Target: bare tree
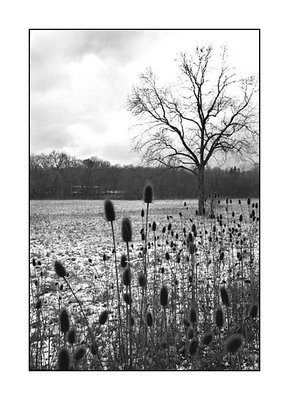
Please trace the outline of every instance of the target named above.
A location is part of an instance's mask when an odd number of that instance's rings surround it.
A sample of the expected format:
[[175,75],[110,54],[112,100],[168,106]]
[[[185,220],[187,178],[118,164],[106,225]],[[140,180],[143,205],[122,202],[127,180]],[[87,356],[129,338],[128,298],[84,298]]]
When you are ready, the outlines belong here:
[[198,178],[198,206],[200,215],[204,214],[204,175],[205,169],[211,159],[231,153],[243,156],[254,156],[258,148],[258,108],[254,99],[258,89],[257,79],[252,76],[237,80],[236,74],[228,66],[225,47],[219,58],[219,68],[215,64],[211,46],[206,48],[196,48],[193,57],[181,53],[180,62],[180,81],[178,85],[167,87],[158,87],[156,77],[150,69],[140,76],[140,86],[134,87],[128,99],[128,108],[134,116],[142,117],[141,132],[135,137],[134,148],[141,153],[143,160],[151,164],[159,164],[169,168],[180,168],[196,174]]

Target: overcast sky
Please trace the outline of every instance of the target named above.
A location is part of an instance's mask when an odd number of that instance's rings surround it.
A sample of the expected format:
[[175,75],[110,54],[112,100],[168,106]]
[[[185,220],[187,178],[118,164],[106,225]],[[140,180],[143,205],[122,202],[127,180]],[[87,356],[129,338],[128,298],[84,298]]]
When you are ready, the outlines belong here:
[[150,66],[163,83],[176,81],[178,75],[177,60],[181,52],[192,53],[193,47],[212,44],[216,50],[225,44],[228,48],[229,62],[242,75],[258,74],[259,63],[258,32],[254,31],[138,31],[65,31],[31,30],[30,53],[30,147],[31,153],[47,153],[53,150],[61,150],[82,159],[94,156],[109,161],[113,164],[127,164],[138,163],[139,158],[131,149],[131,142],[133,135],[133,125],[137,123],[127,110],[127,98],[133,86],[138,83],[138,75]]

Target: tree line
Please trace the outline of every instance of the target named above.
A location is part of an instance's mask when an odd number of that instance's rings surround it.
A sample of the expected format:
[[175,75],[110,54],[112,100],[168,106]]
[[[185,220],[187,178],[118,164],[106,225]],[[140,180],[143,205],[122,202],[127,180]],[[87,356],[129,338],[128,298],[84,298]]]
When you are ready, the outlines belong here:
[[[168,169],[164,167],[145,167],[129,165],[124,166],[112,165],[107,161],[100,160],[96,156],[88,159],[79,160],[64,153],[54,151],[49,154],[30,155],[30,199],[101,199],[109,197],[116,199],[143,199],[143,185],[148,181],[154,185],[155,199],[186,199],[198,197],[198,178],[185,170]],[[256,166],[249,170],[241,170],[236,167],[222,169],[218,167],[205,169],[205,195],[208,196],[217,193],[222,197],[240,198],[253,197],[259,197],[259,167]]]

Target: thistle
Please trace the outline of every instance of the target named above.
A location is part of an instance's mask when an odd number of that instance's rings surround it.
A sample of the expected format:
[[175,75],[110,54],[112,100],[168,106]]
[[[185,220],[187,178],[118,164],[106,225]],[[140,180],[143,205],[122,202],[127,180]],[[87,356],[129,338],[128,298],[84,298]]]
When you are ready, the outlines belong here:
[[122,235],[122,240],[126,243],[127,243],[131,242],[132,238],[132,230],[131,223],[129,219],[130,218],[125,217],[122,221],[121,231]]
[[225,343],[225,348],[227,352],[234,354],[239,351],[243,344],[243,337],[241,334],[237,333],[230,335],[227,339]]
[[213,336],[212,332],[206,332],[203,337],[203,344],[206,346],[210,345],[213,340]]
[[191,357],[194,357],[196,355],[198,348],[198,340],[195,338],[194,338],[190,341],[189,346],[189,353]]
[[148,312],[146,315],[146,322],[149,328],[150,327],[153,325],[153,318],[151,312]]
[[194,338],[194,329],[192,327],[188,327],[190,328],[187,330],[187,337],[189,340]]
[[184,318],[183,321],[184,326],[187,328],[190,326],[190,323],[188,319],[186,318]]
[[146,286],[146,278],[143,272],[140,272],[138,276],[138,282],[140,287],[145,288]]
[[104,206],[105,212],[105,216],[108,222],[113,222],[115,219],[115,213],[114,206],[111,200],[105,200]]
[[153,189],[151,185],[149,184],[147,184],[144,189],[144,202],[148,204],[151,203],[152,203],[153,197]]
[[255,303],[251,305],[249,311],[249,316],[253,319],[257,317],[258,311],[258,305]]
[[125,268],[127,264],[127,258],[125,254],[124,253],[121,257],[120,264],[122,268]]
[[86,347],[84,345],[80,345],[82,346],[79,346],[76,350],[74,354],[74,358],[76,362],[78,362],[85,356],[86,352]]
[[123,283],[125,286],[129,286],[131,282],[131,276],[130,267],[128,266],[126,267],[125,268],[123,272]]
[[164,307],[166,307],[168,303],[168,290],[166,286],[162,286],[160,293],[160,304]]
[[70,328],[67,334],[67,340],[72,346],[75,343],[76,339],[76,330],[73,326],[71,329]]
[[102,311],[99,317],[99,323],[100,325],[104,325],[106,322],[108,318],[108,312],[109,311],[106,310]]
[[197,311],[195,307],[196,306],[192,306],[190,310],[190,316],[189,314],[190,322],[193,324],[197,322]]
[[116,246],[114,228],[115,212],[113,203],[109,200],[106,200],[104,204],[105,214],[107,221],[109,221],[111,225],[113,244],[114,261],[115,271],[116,284],[117,290],[117,298],[118,320],[118,343],[120,349],[123,345],[122,340],[122,322],[120,304],[121,303],[120,296],[119,281],[117,264],[116,251]]
[[60,277],[65,277],[67,275],[66,270],[62,263],[60,261],[56,260],[54,264],[55,271],[59,278]]
[[70,366],[70,356],[69,351],[65,348],[64,347],[60,349],[58,353],[58,364],[59,370],[69,370]]
[[132,303],[132,301],[131,297],[129,293],[126,292],[123,294],[123,298],[126,304],[131,305]]
[[227,307],[229,307],[230,304],[229,299],[228,292],[226,288],[225,287],[221,287],[220,292],[221,293],[221,297],[223,304]]
[[37,310],[41,309],[42,305],[42,303],[41,299],[38,299],[35,305],[35,307]]
[[218,328],[221,329],[223,325],[224,321],[223,312],[221,307],[218,307],[216,311],[215,317],[215,321]]
[[64,307],[60,312],[60,328],[63,333],[66,334],[69,330],[70,323],[69,322],[69,315],[66,309]]

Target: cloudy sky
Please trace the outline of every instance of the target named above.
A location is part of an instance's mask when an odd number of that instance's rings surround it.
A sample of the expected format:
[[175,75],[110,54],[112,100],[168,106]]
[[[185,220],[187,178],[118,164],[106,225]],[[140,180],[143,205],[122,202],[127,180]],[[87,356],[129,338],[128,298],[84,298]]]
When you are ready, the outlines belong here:
[[133,86],[137,84],[139,75],[150,66],[163,84],[176,80],[178,75],[177,60],[181,52],[191,53],[194,47],[212,44],[217,50],[220,46],[227,45],[230,65],[236,67],[238,73],[245,75],[258,74],[258,31],[199,31],[195,30],[173,31],[112,31],[32,30],[30,38],[30,153],[47,153],[53,150],[61,150],[82,159],[94,156],[109,161],[113,164],[130,164],[139,162],[139,158],[131,149],[131,142],[134,135],[133,127],[137,122],[127,110],[127,98]]

